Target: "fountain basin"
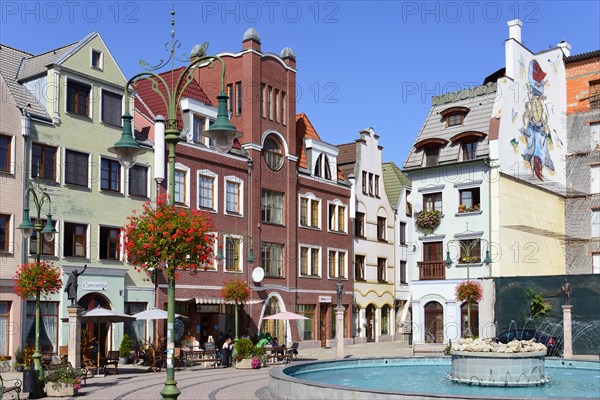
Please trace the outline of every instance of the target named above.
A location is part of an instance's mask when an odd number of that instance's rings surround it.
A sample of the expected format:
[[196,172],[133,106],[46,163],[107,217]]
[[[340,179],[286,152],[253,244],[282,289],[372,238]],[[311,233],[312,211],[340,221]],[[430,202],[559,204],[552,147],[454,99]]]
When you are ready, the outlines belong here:
[[543,385],[551,380],[545,374],[545,351],[516,353],[473,352],[461,351],[452,351],[452,371],[446,377],[454,382],[473,385],[490,386],[532,386]]

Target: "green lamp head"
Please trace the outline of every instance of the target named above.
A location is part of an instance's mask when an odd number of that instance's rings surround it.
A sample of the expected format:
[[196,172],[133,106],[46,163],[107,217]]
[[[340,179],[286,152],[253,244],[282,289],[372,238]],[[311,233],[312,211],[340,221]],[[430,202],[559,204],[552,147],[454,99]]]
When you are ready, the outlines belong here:
[[254,253],[252,247],[251,249],[250,247],[247,261],[249,264],[253,264],[255,261]]
[[446,267],[450,267],[452,265],[452,261],[450,257],[450,252],[451,251],[447,250],[446,259],[444,262],[446,266]]
[[29,214],[29,208],[24,208],[23,213],[23,220],[21,224],[17,228],[21,230],[23,236],[27,238],[31,237],[32,234],[35,227],[31,222]]
[[490,255],[490,251],[488,248],[486,251],[486,255],[484,260],[483,261],[484,264],[490,264],[492,261]]
[[217,96],[218,102],[217,118],[216,119],[205,133],[206,136],[213,140],[215,148],[221,153],[227,153],[232,147],[234,139],[241,137],[242,133],[238,131],[236,127],[230,122],[227,110],[227,102],[229,98],[223,91]]
[[132,126],[131,121],[133,118],[127,110],[122,117],[123,121],[122,134],[120,139],[114,145],[107,150],[110,152],[116,154],[122,166],[127,169],[135,164],[137,156],[146,153],[145,149],[141,148],[134,138],[132,132]]
[[43,229],[42,230],[43,235],[44,233],[44,237],[47,241],[51,241],[56,233],[57,233],[57,231],[54,227],[52,220],[52,214],[48,213],[50,214],[47,214],[47,220],[45,225]]

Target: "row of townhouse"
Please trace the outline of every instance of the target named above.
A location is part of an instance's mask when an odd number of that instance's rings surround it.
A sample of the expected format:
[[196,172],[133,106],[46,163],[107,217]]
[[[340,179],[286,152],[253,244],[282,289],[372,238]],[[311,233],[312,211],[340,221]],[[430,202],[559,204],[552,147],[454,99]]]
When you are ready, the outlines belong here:
[[[344,328],[346,341],[390,340],[396,331],[396,314],[403,310],[396,300],[396,277],[402,277],[405,307],[408,294],[406,256],[400,273],[394,245],[399,239],[406,249],[406,235],[397,238],[395,206],[390,206],[386,191],[387,186],[399,205],[409,182],[393,163],[385,173],[377,136],[371,128],[361,132],[358,141],[338,147],[322,140],[305,114],[296,114],[296,54],[288,47],[278,54],[262,52],[260,36],[251,28],[244,35],[240,52],[220,54],[227,67],[226,80],[231,120],[244,134],[228,154],[218,154],[204,133],[216,116],[214,83],[220,81],[214,70],[201,65],[183,95],[178,123],[183,129],[176,149],[175,204],[208,212],[216,227],[215,253],[222,254],[196,276],[183,271],[177,280],[176,309],[189,318],[176,322],[177,342],[192,337],[200,342],[219,337],[234,329],[234,305],[222,300],[220,290],[224,282],[235,278],[250,281],[252,295],[240,312],[240,333],[266,331],[288,342],[297,341],[303,346],[326,346],[335,338],[336,282],[343,282]],[[36,56],[2,44],[0,76],[3,94],[0,151],[2,182],[0,209],[2,262],[0,266],[0,354],[10,357],[24,343],[32,344],[34,301],[23,301],[13,293],[13,277],[19,265],[35,259],[38,237],[24,238],[19,230],[25,208],[36,209],[25,189],[45,190],[52,202],[42,207],[42,224],[46,214],[51,212],[57,233],[51,240],[41,238],[41,255],[61,268],[65,283],[70,271],[88,268],[80,278],[77,303],[85,309],[101,307],[131,314],[152,307],[166,308],[166,284],[163,276],[141,274],[124,261],[118,234],[128,215],[167,191],[168,183],[154,153],[156,125],[168,113],[148,80],[140,82],[130,93],[130,112],[134,117],[136,141],[148,151],[128,170],[107,150],[120,137],[126,79],[99,34],[94,32],[78,42]],[[60,293],[42,301],[42,352],[55,353],[68,339],[66,293]],[[137,322],[117,326],[111,334],[92,324],[87,329],[99,339],[101,352],[118,345],[124,332],[139,341],[165,328]],[[301,314],[308,319],[292,324],[263,318],[286,309]],[[162,73],[177,78],[184,68]]]
[[[553,48],[535,53],[524,46],[521,39],[521,20],[508,21],[509,37],[505,42],[506,65],[486,78],[480,86],[432,97],[429,114],[404,163],[403,170],[411,179],[413,216],[433,210],[441,212],[440,224],[431,230],[415,219],[415,253],[410,290],[413,339],[416,345],[424,343],[444,343],[461,337],[469,325],[474,336],[491,337],[508,326],[496,327],[494,298],[511,288],[494,286],[494,278],[507,277],[600,273],[600,169],[597,164],[600,151],[598,101],[600,82],[600,55],[598,51],[571,56],[569,44],[563,41]],[[480,281],[484,295],[481,301],[470,305],[456,301],[455,289],[460,282],[468,279]]]

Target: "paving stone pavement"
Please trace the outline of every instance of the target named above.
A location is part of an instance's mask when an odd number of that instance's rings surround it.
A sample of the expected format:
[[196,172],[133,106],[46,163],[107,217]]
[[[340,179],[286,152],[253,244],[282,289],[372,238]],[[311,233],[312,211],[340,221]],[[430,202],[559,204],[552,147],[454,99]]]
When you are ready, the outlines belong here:
[[[175,376],[178,388],[182,391],[179,400],[244,400],[248,399],[271,400],[268,389],[269,379],[269,371],[273,368],[280,368],[280,364],[274,364],[255,370],[240,370],[233,368],[203,368],[197,367],[193,370],[186,370],[176,371]],[[101,400],[109,399],[120,400],[146,400],[161,399],[160,393],[167,375],[164,370],[159,373],[145,372],[146,368],[134,366],[119,366],[120,375],[110,375],[105,377],[89,378],[86,386],[82,386],[76,399]],[[412,349],[404,342],[395,341],[352,345],[345,348],[345,358],[397,356],[412,356]],[[299,359],[292,361],[297,362],[331,359],[335,359],[335,349],[319,348],[299,350]],[[3,377],[10,378],[21,376],[17,373],[3,373]]]

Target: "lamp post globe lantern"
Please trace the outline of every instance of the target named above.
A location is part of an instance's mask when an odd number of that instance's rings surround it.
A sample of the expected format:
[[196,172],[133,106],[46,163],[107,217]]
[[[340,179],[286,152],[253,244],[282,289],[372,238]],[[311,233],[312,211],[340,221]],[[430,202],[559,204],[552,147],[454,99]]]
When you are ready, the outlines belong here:
[[[181,131],[178,126],[177,117],[179,111],[179,101],[186,89],[193,80],[193,71],[201,64],[212,64],[217,61],[221,64],[221,88],[220,93],[217,97],[218,103],[217,117],[214,123],[210,126],[205,135],[214,141],[216,150],[221,153],[226,153],[231,149],[234,139],[243,136],[230,121],[227,112],[227,102],[229,98],[225,93],[225,63],[219,56],[204,54],[209,44],[195,45],[189,59],[183,60],[188,64],[176,80],[174,76],[175,51],[181,43],[174,39],[175,11],[171,10],[171,33],[170,56],[154,67],[144,61],[139,62],[145,71],[137,74],[130,78],[125,85],[125,112],[123,116],[123,127],[121,139],[107,150],[118,155],[120,163],[126,167],[132,166],[138,154],[142,154],[146,151],[133,139],[131,122],[132,117],[129,113],[129,87],[142,80],[147,80],[162,93],[167,94],[159,96],[164,104],[167,117],[165,123],[164,140],[167,145],[168,159],[168,187],[169,205],[173,206],[175,202],[175,148],[180,139]],[[174,359],[175,273],[168,272],[167,280],[167,374],[161,396],[166,399],[177,399],[180,393],[175,380]],[[167,83],[157,71],[170,63],[171,67],[171,84]],[[170,265],[168,271],[175,271],[175,266]]]

